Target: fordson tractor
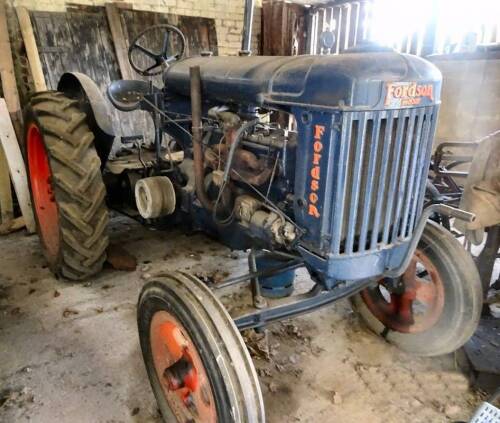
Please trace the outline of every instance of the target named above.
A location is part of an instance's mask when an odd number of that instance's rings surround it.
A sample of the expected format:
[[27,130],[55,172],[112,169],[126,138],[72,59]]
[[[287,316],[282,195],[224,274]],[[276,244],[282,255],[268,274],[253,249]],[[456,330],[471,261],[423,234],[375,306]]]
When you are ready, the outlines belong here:
[[[481,284],[473,260],[447,230],[428,220],[435,212],[471,223],[475,215],[439,203],[423,208],[427,177],[440,100],[441,76],[436,67],[421,58],[373,46],[354,48],[341,55],[280,57],[249,56],[221,57],[183,57],[185,42],[182,32],[168,24],[148,28],[131,43],[129,54],[133,68],[143,76],[162,75],[161,88],[144,79],[114,81],[107,90],[108,99],[120,111],[149,111],[155,126],[152,138],[115,137],[102,94],[87,76],[77,73],[63,74],[57,90],[34,95],[27,110],[25,144],[32,198],[42,247],[52,271],[70,280],[82,280],[99,272],[106,258],[108,207],[130,211],[147,224],[185,224],[214,236],[232,249],[249,251],[249,273],[208,286],[191,274],[174,272],[154,276],[144,285],[138,302],[137,315],[141,347],[150,382],[165,422],[265,422],[263,402],[256,371],[239,332],[309,312],[347,297],[371,330],[408,352],[429,356],[452,352],[466,342],[477,326],[482,302]],[[230,316],[217,297],[227,288],[247,284],[254,299],[242,315]],[[295,268],[306,268],[314,285],[309,292],[292,295]],[[145,45],[144,37],[153,35],[160,45],[156,50]],[[278,124],[275,115],[288,118],[290,125]]]

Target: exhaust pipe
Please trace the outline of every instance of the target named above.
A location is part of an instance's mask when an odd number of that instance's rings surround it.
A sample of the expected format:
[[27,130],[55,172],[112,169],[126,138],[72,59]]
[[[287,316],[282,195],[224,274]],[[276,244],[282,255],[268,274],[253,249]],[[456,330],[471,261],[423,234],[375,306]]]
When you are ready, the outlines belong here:
[[242,44],[241,49],[239,53],[240,56],[246,56],[251,55],[251,43],[253,20],[254,0],[245,0],[244,17],[244,21],[242,37]]
[[195,190],[197,196],[204,208],[210,211],[213,211],[213,204],[206,194],[204,184],[204,169],[202,143],[202,123],[201,116],[202,112],[201,89],[201,85],[200,66],[190,67],[190,88],[191,102],[192,124],[193,161],[194,162]]

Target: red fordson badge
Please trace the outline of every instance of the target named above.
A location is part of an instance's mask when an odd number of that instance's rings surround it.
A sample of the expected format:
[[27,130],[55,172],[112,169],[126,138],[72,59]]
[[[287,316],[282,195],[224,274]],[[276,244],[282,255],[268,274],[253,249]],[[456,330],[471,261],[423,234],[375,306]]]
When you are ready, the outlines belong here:
[[433,84],[419,84],[415,82],[397,82],[393,83],[387,83],[387,89],[385,101],[385,107],[396,108],[420,105],[423,98],[427,98],[431,101],[434,101],[433,92]]

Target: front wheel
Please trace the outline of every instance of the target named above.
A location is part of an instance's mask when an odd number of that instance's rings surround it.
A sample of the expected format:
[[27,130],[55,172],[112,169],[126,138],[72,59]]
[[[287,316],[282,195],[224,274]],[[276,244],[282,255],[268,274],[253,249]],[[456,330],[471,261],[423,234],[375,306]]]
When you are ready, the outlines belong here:
[[265,423],[262,395],[254,367],[244,343],[234,323],[222,305],[207,287],[195,277],[183,273],[173,272],[159,277],[145,285],[140,295],[137,314],[139,334],[142,351],[150,383],[165,422],[220,423]]
[[394,279],[383,278],[375,287],[367,288],[352,298],[353,308],[358,312],[369,328],[400,348],[408,352],[424,356],[433,356],[449,353],[461,347],[473,334],[479,321],[482,304],[482,294],[480,278],[476,267],[470,255],[462,247],[449,231],[430,221],[424,231],[410,266],[400,278]]

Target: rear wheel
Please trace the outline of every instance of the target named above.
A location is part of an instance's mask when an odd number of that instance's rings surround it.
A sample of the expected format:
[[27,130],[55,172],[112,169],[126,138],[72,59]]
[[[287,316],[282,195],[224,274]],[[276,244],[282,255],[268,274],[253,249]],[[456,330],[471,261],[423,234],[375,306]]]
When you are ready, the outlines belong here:
[[156,278],[144,286],[140,296],[138,306],[138,326],[142,352],[151,385],[165,422],[219,423],[261,423],[265,422],[262,396],[254,367],[244,343],[231,318],[209,289],[196,278],[189,275],[176,272]]
[[379,334],[402,349],[419,355],[430,356],[449,353],[461,347],[473,334],[479,321],[482,303],[482,293],[480,279],[475,265],[471,257],[448,231],[431,221],[425,229],[409,268],[399,279],[381,279],[377,286],[366,289],[352,298],[353,305],[370,329]]
[[43,92],[33,96],[27,109],[25,120],[25,148],[31,195],[39,235],[44,253],[53,272],[73,280],[84,279],[100,271],[105,260],[108,241],[106,230],[108,219],[108,213],[105,203],[106,190],[100,172],[100,162],[93,144],[93,135],[86,124],[86,115],[77,108],[77,102],[57,92]]

